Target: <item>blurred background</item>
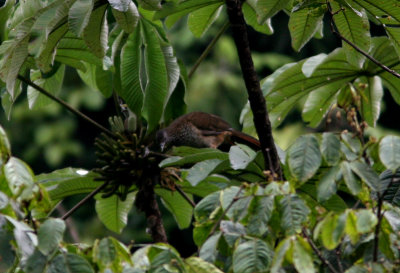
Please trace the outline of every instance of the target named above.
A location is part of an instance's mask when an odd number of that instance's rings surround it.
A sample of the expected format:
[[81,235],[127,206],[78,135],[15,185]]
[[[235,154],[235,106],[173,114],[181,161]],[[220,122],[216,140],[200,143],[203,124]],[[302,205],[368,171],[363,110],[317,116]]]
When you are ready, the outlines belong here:
[[[37,174],[71,166],[89,169],[96,167],[93,142],[99,132],[91,125],[71,114],[55,103],[41,110],[29,110],[26,96],[23,94],[17,99],[9,121],[3,111],[0,115],[0,121],[11,142],[13,155],[27,162]],[[235,128],[240,129],[239,118],[241,111],[247,100],[247,96],[234,44],[228,29],[218,42],[210,54],[200,66],[190,81],[186,95],[188,111],[203,111],[219,115],[231,123]],[[275,34],[267,36],[256,32],[249,26],[248,30],[255,66],[261,80],[284,64],[322,53],[328,53],[341,45],[340,41],[332,35],[326,21],[324,28],[324,38],[320,40],[314,38],[299,52],[294,52],[291,47],[290,35],[287,27],[288,17],[285,13],[281,12],[271,20]],[[121,235],[106,230],[94,215],[94,202],[91,201],[75,213],[71,219],[72,229],[66,240],[92,243],[94,239],[109,235],[114,236],[126,243],[143,243],[150,242],[150,238],[145,231],[146,224],[143,215],[133,209],[130,213],[128,225]],[[81,81],[76,71],[67,68],[62,91],[58,96],[103,125],[108,126],[108,117],[117,114],[112,99],[105,99],[99,92],[92,90]],[[186,26],[186,17],[167,32],[177,56],[183,61],[189,71],[197,59],[226,21],[226,16],[221,16],[215,24],[199,39],[194,37]],[[310,130],[302,121],[300,107],[305,102],[300,101],[298,108],[291,112],[283,123],[274,133],[279,146],[285,149],[301,134]],[[378,128],[368,131],[370,135],[379,136],[388,132],[398,134],[399,126],[395,118],[400,116],[400,107],[394,102],[389,93],[385,92]],[[191,228],[182,231],[177,228],[172,217],[167,211],[163,210],[164,222],[167,229],[170,242],[186,257],[197,251],[192,239]],[[62,210],[68,210],[84,196],[78,196],[64,201],[58,213],[63,214]],[[383,30],[372,24],[372,35],[377,36],[384,35]]]

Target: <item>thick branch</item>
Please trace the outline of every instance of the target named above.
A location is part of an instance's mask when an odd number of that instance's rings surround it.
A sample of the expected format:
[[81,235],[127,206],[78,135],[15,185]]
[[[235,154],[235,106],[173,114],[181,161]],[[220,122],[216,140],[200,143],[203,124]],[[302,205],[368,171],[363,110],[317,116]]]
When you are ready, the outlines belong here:
[[242,10],[242,0],[226,0],[227,11],[235,43],[237,49],[242,72],[248,94],[251,109],[253,113],[255,126],[261,145],[265,163],[267,167],[272,173],[277,175],[278,179],[282,179],[282,173],[279,158],[273,138],[271,125],[266,107],[266,102],[261,90],[260,84],[255,70],[249,45],[246,25]]

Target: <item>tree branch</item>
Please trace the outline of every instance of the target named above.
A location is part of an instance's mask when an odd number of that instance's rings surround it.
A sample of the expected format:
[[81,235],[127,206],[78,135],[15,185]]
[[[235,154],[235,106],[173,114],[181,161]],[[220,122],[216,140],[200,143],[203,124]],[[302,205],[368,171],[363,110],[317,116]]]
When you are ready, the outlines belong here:
[[41,87],[37,85],[30,80],[20,75],[18,75],[18,79],[25,83],[26,84],[32,87],[44,95],[55,101],[60,104],[68,110],[74,114],[92,124],[102,131],[109,135],[113,137],[116,136],[112,132],[101,125],[95,121],[79,111],[75,109],[67,103],[64,101],[56,97]]
[[[234,39],[238,54],[242,72],[248,94],[251,109],[253,113],[253,118],[255,126],[261,145],[265,163],[267,169],[276,174],[278,179],[282,180],[282,172],[278,155],[273,138],[271,125],[266,106],[266,102],[261,90],[260,84],[255,69],[251,54],[247,32],[247,28],[242,11],[242,6],[243,2],[240,0],[226,0],[227,11]],[[270,164],[268,159],[270,156],[272,164]]]
[[349,40],[343,36],[336,30],[335,25],[333,20],[333,16],[336,14],[332,12],[332,9],[330,4],[327,0],[327,4],[329,12],[331,17],[330,24],[332,33],[333,33],[340,39],[352,47],[358,52],[363,55],[378,66],[382,68],[384,70],[395,76],[395,77],[400,78],[400,74],[394,70],[391,69],[385,65],[380,62],[376,59],[360,48]]
[[305,229],[303,227],[302,233],[303,235],[306,239],[310,245],[313,250],[319,258],[323,264],[325,264],[329,269],[332,273],[338,273],[338,272],[327,259],[324,258],[322,254],[311,239],[308,235]]
[[216,43],[229,26],[229,22],[226,22],[220,30],[214,37],[212,40],[196,61],[195,63],[188,74],[188,78],[190,79],[193,75],[201,63],[206,57],[210,52]]

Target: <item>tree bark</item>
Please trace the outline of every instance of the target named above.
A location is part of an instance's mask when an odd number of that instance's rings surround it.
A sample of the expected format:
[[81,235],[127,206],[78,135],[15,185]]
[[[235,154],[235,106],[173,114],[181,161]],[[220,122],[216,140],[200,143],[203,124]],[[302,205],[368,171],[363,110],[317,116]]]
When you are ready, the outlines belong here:
[[248,94],[251,109],[253,113],[253,118],[255,126],[261,145],[265,163],[267,169],[277,176],[278,179],[282,180],[282,172],[278,155],[273,138],[271,125],[266,106],[266,102],[261,90],[260,84],[255,69],[251,54],[247,32],[247,26],[245,22],[242,10],[242,6],[243,2],[240,0],[226,0],[227,11],[233,36],[238,54],[241,68]]

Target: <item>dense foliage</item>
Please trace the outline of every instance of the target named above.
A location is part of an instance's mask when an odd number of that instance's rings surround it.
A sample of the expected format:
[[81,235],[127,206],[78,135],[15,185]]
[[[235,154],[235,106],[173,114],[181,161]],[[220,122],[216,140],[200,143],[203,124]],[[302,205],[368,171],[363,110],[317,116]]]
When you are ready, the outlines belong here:
[[[232,146],[228,152],[204,148],[176,147],[165,156],[152,149],[155,130],[186,112],[184,98],[189,79],[185,66],[178,60],[165,32],[186,15],[188,29],[199,39],[225,11],[225,1],[219,0],[19,0],[0,1],[0,88],[3,109],[8,117],[18,97],[26,94],[29,108],[43,108],[56,101],[71,111],[78,112],[56,98],[62,86],[66,66],[76,69],[83,81],[106,97],[114,100],[123,113],[110,119],[110,130],[95,124],[103,132],[95,141],[99,167],[93,170],[66,168],[37,176],[25,162],[13,156],[6,132],[0,126],[0,272],[260,272],[400,272],[400,194],[400,137],[388,134],[380,139],[366,137],[365,128],[377,126],[383,94],[387,91],[400,105],[400,2],[396,0],[375,1],[369,0],[247,0],[242,5],[245,22],[255,30],[266,35],[274,32],[270,19],[280,11],[288,14],[293,49],[299,52],[313,37],[322,38],[323,18],[328,19],[332,31],[342,40],[343,46],[327,54],[323,53],[295,63],[286,64],[261,81],[272,126],[279,126],[291,110],[302,104],[302,119],[312,128],[324,122],[340,121],[333,131],[302,135],[285,151],[278,149],[285,180],[280,181],[269,171],[262,154],[242,145]],[[97,215],[108,229],[120,233],[126,225],[128,214],[134,204],[147,215],[150,233],[156,243],[133,248],[111,237],[98,239],[90,245],[66,243],[63,239],[66,228],[64,219],[50,217],[54,209],[65,198],[83,193],[95,195]],[[181,229],[194,225],[193,238],[200,251],[186,259],[162,238],[154,237],[162,228],[162,221],[154,222],[159,205],[154,196],[170,211]],[[240,115],[244,132],[255,134],[252,111],[247,104]],[[370,24],[382,29],[386,36],[371,37]]]

